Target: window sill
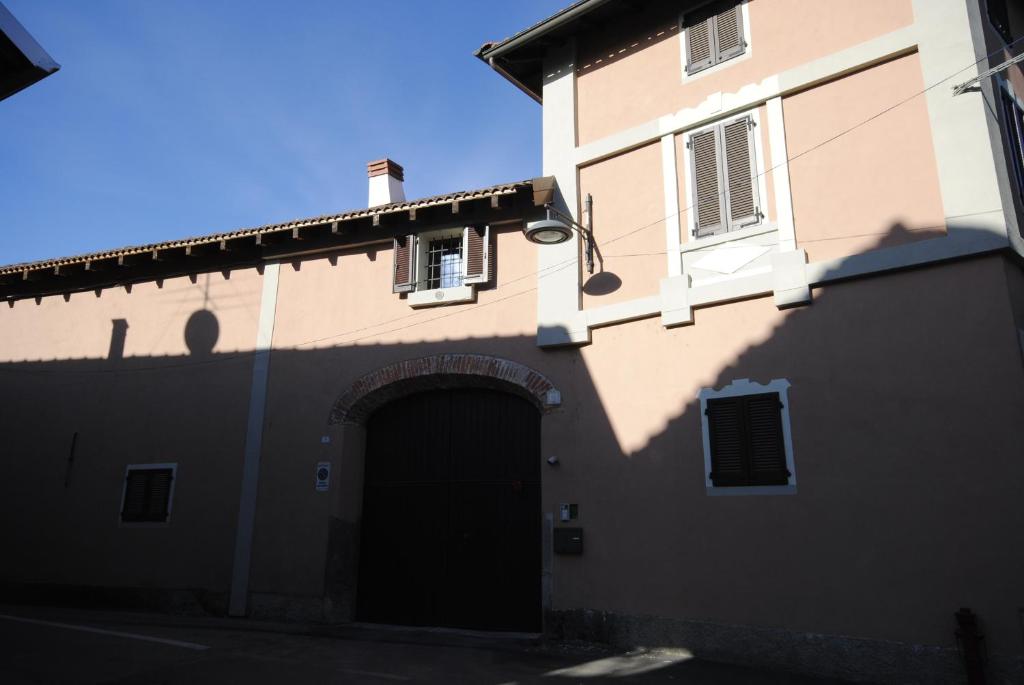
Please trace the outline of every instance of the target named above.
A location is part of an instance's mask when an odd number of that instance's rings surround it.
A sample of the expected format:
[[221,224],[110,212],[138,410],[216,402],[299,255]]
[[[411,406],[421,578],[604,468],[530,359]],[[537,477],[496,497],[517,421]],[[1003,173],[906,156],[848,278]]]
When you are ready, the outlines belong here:
[[797,488],[795,484],[790,485],[756,486],[720,487],[706,486],[706,491],[709,496],[739,496],[762,495],[766,496],[787,495],[793,495],[797,494]]
[[684,85],[703,78],[717,74],[735,64],[749,60],[751,57],[750,45],[748,44],[744,53],[704,68],[695,72],[688,72],[686,69],[685,47],[683,47],[683,55],[682,84]]
[[700,238],[696,238],[691,235],[691,240],[681,245],[679,249],[681,253],[705,249],[714,246],[743,239],[778,231],[778,225],[773,221],[764,221],[763,223],[753,226],[739,229],[717,235]]
[[475,292],[472,285],[465,285],[455,287],[426,290],[413,292],[408,294],[407,301],[410,306],[415,308],[453,304],[473,301],[475,297]]

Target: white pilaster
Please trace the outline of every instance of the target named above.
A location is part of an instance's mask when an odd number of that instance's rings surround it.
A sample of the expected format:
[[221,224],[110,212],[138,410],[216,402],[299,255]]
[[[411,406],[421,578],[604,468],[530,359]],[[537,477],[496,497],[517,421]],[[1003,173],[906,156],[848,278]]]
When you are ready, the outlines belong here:
[[778,230],[779,250],[783,252],[796,249],[796,240],[787,148],[782,101],[782,97],[773,97],[766,102],[769,145],[774,186]]
[[[544,63],[543,106],[543,171],[545,176],[554,176],[558,182],[554,205],[579,221],[579,210],[577,171],[574,160],[576,141],[576,106],[575,41],[569,40],[562,46],[549,51]],[[545,346],[587,343],[590,339],[589,331],[580,309],[579,240],[576,233],[563,244],[538,247],[538,345]]]
[[280,263],[269,263],[264,268],[260,311],[254,355],[240,499],[233,564],[229,606],[229,614],[233,616],[244,616],[246,612],[260,463],[270,358],[276,311]]
[[661,137],[661,146],[664,190],[667,273],[669,277],[682,275],[682,262],[680,254],[681,238],[677,167],[675,135],[671,134]]

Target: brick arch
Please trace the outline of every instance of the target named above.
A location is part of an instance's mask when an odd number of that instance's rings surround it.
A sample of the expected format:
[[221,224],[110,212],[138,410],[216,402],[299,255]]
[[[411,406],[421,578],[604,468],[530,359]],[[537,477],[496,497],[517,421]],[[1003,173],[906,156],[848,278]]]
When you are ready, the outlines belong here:
[[468,354],[446,354],[403,361],[376,370],[358,379],[333,405],[329,423],[363,424],[374,410],[392,400],[424,390],[461,387],[487,387],[514,393],[528,400],[544,413],[560,403],[560,395],[550,381],[540,373],[522,364],[492,356]]

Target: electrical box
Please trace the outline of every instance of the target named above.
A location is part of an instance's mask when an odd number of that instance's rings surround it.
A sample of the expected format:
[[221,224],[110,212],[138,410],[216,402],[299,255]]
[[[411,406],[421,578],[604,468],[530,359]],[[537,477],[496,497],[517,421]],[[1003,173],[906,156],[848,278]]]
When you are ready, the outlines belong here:
[[560,527],[554,529],[554,551],[556,554],[571,555],[581,555],[583,551],[583,532],[582,528],[572,528]]

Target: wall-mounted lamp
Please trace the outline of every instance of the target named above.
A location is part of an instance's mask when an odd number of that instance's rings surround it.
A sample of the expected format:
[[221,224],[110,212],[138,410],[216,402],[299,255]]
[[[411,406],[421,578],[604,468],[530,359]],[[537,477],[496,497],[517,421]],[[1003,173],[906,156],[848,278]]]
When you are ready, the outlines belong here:
[[524,229],[525,236],[531,242],[542,245],[549,245],[563,243],[571,237],[573,229],[577,231],[583,238],[587,271],[592,274],[594,270],[594,242],[592,230],[592,196],[587,194],[585,202],[585,209],[587,226],[583,226],[566,214],[557,209],[550,202],[544,205],[547,212],[547,218],[541,221],[527,223]]

